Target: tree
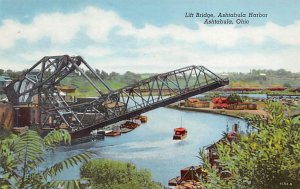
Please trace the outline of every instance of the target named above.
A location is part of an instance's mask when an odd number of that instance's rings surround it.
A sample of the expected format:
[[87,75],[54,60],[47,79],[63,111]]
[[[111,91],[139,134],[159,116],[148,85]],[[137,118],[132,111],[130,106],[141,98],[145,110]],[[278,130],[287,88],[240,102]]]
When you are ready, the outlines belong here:
[[163,188],[162,185],[152,181],[150,172],[146,170],[138,170],[132,163],[119,162],[111,160],[103,159],[93,159],[87,163],[82,166],[80,171],[81,177],[90,179],[92,184],[92,188],[103,189],[101,188],[120,189],[149,189],[147,188],[155,189],[159,189]]
[[10,78],[14,79],[18,78],[21,73],[22,72],[15,72],[9,69],[7,70],[6,70],[5,74],[7,74]]
[[125,71],[124,78],[124,82],[127,84],[132,84],[140,80],[141,80],[141,75],[133,73],[134,72],[127,71],[126,73]]
[[75,165],[86,162],[93,156],[90,152],[77,155],[65,160],[43,170],[38,170],[38,166],[42,163],[47,149],[50,149],[62,141],[66,143],[70,141],[70,136],[67,130],[61,130],[53,131],[43,138],[39,136],[36,131],[29,130],[17,136],[15,135],[11,135],[5,139],[0,141],[0,184],[1,188],[20,188],[24,189],[29,188],[56,188],[60,186],[66,188],[80,188],[80,184],[81,180],[68,180],[62,181],[53,179],[56,174],[66,168]]
[[283,87],[290,88],[292,88],[291,84],[287,82],[286,81],[283,85]]
[[116,72],[111,72],[109,75],[109,80],[111,80],[119,76],[120,74]]
[[109,75],[108,73],[103,70],[102,70],[100,75],[103,80],[104,80],[108,79]]
[[10,134],[11,136],[11,131],[9,129],[5,128],[3,124],[1,122],[0,124],[0,140],[7,138]]
[[101,75],[101,73],[99,69],[96,69],[95,71],[98,76],[100,77]]
[[242,101],[242,97],[241,99],[240,95],[233,93],[234,94],[230,94],[228,97],[228,102],[232,104],[237,103],[241,103]]
[[233,179],[225,180],[220,178],[215,167],[211,167],[207,160],[207,156],[202,149],[199,153],[204,167],[208,170],[209,180],[206,184],[207,188],[258,188],[300,188],[300,128],[298,123],[289,118],[284,116],[284,106],[275,103],[268,102],[266,108],[268,112],[268,118],[264,119],[256,117],[251,118],[250,120],[253,126],[257,129],[245,135],[242,135],[238,141],[229,143],[226,145],[217,144],[216,150],[219,157],[219,162],[222,167],[233,174]]
[[95,75],[89,70],[86,70],[85,73],[89,78],[94,79],[95,79]]

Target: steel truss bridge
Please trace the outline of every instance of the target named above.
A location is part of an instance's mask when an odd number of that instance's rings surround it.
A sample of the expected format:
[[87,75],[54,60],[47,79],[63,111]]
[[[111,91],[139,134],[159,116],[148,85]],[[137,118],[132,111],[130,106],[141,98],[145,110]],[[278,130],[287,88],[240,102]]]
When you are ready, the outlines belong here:
[[[192,96],[206,92],[223,86],[229,83],[228,79],[223,79],[218,76],[203,66],[190,66],[165,73],[159,74],[137,82],[131,85],[115,90],[111,89],[107,83],[98,75],[82,57],[65,55],[61,56],[46,56],[25,72],[19,79],[15,80],[8,86],[5,89],[8,99],[14,106],[23,105],[37,105],[39,116],[38,124],[40,128],[58,128],[62,125],[66,126],[73,137],[78,137],[88,135],[91,131],[125,119],[128,119],[154,109],[165,106]],[[97,94],[97,98],[91,100],[91,101],[79,103],[66,101],[61,94],[59,86],[63,79],[75,77],[79,77],[88,83]],[[85,71],[90,70],[89,74]]]

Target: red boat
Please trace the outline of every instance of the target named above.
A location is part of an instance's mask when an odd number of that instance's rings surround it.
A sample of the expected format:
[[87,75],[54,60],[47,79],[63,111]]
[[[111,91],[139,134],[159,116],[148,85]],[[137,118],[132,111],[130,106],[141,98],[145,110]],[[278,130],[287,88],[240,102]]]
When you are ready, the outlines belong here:
[[175,132],[173,136],[173,140],[184,140],[182,139],[186,138],[187,134],[187,130],[185,128],[179,127],[181,128],[175,128],[174,131]]

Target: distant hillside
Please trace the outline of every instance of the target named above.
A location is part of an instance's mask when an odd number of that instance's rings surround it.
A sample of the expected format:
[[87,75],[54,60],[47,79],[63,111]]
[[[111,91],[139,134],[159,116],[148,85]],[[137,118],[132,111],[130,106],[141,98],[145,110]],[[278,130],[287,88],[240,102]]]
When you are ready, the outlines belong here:
[[289,71],[283,70],[285,69],[273,70],[257,70],[253,69],[248,73],[228,73],[227,76],[229,78],[231,87],[283,87],[292,88],[299,87],[300,85],[300,73],[293,73]]
[[[217,74],[223,77],[228,77],[230,81],[229,87],[280,87],[295,88],[300,87],[300,73],[294,73],[287,71],[283,69],[275,70],[257,70],[253,69],[248,73],[237,73],[235,72],[223,74]],[[150,73],[145,73],[141,74],[135,73],[128,71],[123,74],[120,74],[116,72],[107,73],[107,72],[96,69],[96,73],[113,89],[118,89],[146,78],[150,77],[156,74]],[[62,80],[60,84],[76,87],[76,92],[71,94],[77,96],[98,96],[98,94],[88,82],[87,80],[83,79],[83,77],[78,75],[74,73]],[[5,71],[0,69],[0,75],[7,75],[12,78],[16,78],[20,76],[23,71],[15,72],[11,70],[7,70]],[[97,86],[99,86],[100,90],[104,92],[107,92],[106,88],[98,82]],[[92,80],[96,81],[96,78],[93,78],[93,74],[91,74],[89,70],[85,72]]]
[[[105,82],[108,86],[114,90],[121,88],[134,83],[138,81],[143,79],[149,76],[146,74],[138,74],[128,71],[127,72],[123,74],[118,74],[120,73],[113,72],[109,74],[104,71],[102,71],[96,70],[96,72]],[[98,96],[98,94],[91,85],[90,85],[88,81],[81,76],[75,75],[71,75],[73,76],[69,76],[62,80],[61,84],[76,87],[77,90],[71,95],[80,96]],[[100,89],[103,92],[107,92],[107,90],[104,85],[103,85],[88,71],[84,72],[93,80]]]

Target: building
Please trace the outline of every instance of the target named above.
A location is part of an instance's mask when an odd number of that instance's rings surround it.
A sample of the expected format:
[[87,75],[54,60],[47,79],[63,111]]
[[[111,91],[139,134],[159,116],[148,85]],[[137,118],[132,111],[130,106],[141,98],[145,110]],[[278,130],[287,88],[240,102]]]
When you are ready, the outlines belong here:
[[10,77],[8,76],[0,76],[0,100],[6,97],[5,93],[4,92],[4,88],[9,85],[12,81]]
[[218,98],[214,98],[212,99],[213,107],[214,108],[219,108],[217,109],[227,108],[229,103],[228,100],[228,98],[226,97],[216,97]]
[[220,97],[216,98],[212,98],[213,108],[222,109],[237,110],[256,110],[257,108],[257,104],[253,103],[240,102],[234,103],[229,101],[228,97]]
[[208,101],[202,101],[196,98],[189,98],[185,100],[185,105],[186,107],[201,108],[208,108],[210,104],[209,103]]
[[0,76],[0,88],[3,88],[9,85],[12,81],[10,77],[8,76]]

